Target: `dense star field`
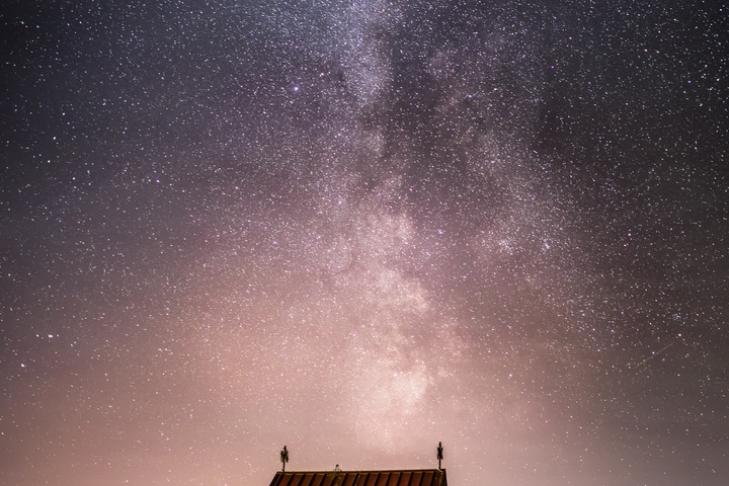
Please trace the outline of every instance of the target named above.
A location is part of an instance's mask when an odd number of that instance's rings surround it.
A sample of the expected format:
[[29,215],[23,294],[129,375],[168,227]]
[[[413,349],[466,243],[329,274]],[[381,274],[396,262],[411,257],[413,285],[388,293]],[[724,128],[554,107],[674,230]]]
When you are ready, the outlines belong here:
[[0,5],[2,79],[0,96],[0,484],[24,486],[174,485],[265,486],[279,467],[278,452],[285,443],[290,451],[289,470],[436,467],[435,446],[442,439],[451,486],[717,486],[729,483],[729,10],[722,2],[538,1],[270,1],[32,2],[11,0]]

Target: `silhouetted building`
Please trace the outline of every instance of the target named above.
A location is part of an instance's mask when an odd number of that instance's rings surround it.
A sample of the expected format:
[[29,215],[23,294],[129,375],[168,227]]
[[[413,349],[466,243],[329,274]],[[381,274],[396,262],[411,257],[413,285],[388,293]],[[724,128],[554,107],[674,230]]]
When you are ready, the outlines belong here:
[[271,482],[269,486],[447,486],[446,469],[418,469],[414,470],[357,471],[307,471],[277,472]]

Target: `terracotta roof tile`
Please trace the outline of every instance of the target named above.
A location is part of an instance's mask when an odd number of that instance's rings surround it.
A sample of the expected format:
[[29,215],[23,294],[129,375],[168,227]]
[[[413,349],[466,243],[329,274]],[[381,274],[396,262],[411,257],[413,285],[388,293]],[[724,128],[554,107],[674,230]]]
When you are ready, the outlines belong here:
[[277,472],[271,482],[269,486],[447,486],[447,479],[445,470],[431,469],[421,470],[398,470],[376,471],[303,471]]

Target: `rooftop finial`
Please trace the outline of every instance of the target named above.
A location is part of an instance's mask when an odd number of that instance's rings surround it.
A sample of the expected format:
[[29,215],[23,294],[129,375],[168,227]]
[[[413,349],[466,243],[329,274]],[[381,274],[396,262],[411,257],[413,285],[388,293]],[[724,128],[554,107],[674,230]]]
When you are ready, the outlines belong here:
[[285,467],[287,462],[289,462],[289,454],[286,445],[284,445],[282,450],[280,452],[280,458],[282,465],[282,472],[285,472]]
[[442,469],[441,464],[444,457],[444,449],[441,441],[439,441],[437,449],[437,451],[438,469],[440,470]]

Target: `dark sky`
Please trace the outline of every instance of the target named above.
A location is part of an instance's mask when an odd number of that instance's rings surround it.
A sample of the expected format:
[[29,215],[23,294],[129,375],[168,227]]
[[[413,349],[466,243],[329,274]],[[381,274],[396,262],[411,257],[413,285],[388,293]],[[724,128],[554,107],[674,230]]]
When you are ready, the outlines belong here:
[[327,0],[242,2],[106,1],[35,2],[10,0],[0,10],[0,484],[24,486],[173,485],[266,485],[278,467],[278,450],[288,444],[292,469],[435,467],[436,441],[443,440],[451,486],[717,486],[729,483],[729,9],[718,2],[567,1],[563,2]]

